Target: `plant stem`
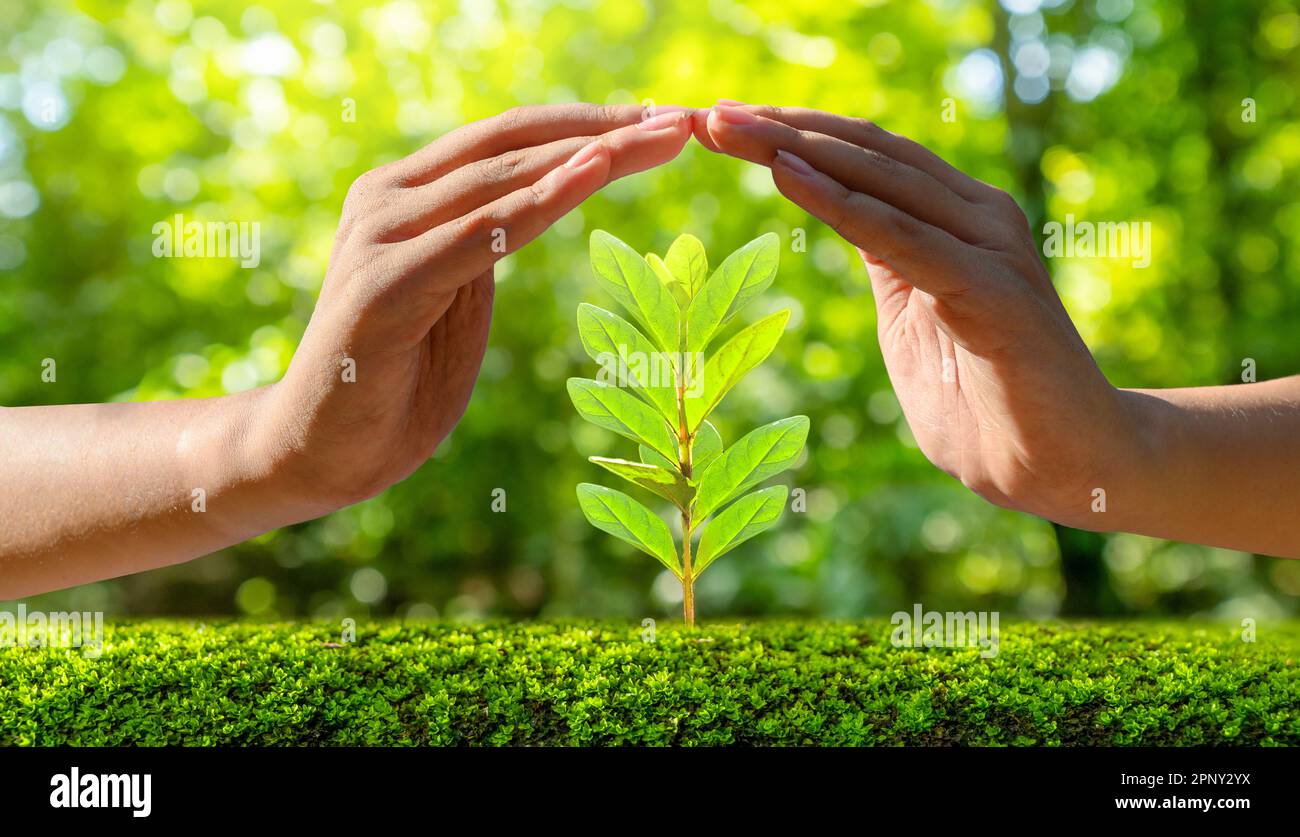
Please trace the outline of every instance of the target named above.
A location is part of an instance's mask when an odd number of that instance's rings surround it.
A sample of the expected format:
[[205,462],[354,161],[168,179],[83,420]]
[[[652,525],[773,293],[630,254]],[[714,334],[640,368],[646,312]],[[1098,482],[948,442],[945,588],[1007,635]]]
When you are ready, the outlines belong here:
[[683,511],[682,516],[683,540],[683,575],[682,579],[683,591],[683,608],[685,624],[689,627],[694,627],[694,609],[693,578],[691,560],[691,551],[692,523],[689,511]]
[[[688,628],[694,627],[694,611],[693,576],[691,562],[691,550],[692,528],[691,511],[689,505],[681,510],[683,538],[682,550],[683,570],[682,580],[684,621]],[[679,368],[676,372],[676,396],[679,424],[677,429],[679,448],[679,463],[682,474],[688,479],[692,476],[692,457],[693,439],[689,431],[685,407],[685,391],[684,370]],[[684,360],[679,362],[679,366],[684,364]]]

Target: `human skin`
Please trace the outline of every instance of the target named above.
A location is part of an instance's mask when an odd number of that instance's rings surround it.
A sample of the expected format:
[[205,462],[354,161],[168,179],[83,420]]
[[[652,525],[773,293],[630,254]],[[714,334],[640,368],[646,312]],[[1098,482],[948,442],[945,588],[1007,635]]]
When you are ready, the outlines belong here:
[[285,376],[275,384],[247,392],[210,399],[0,409],[0,601],[183,562],[282,526],[306,520],[374,496],[423,464],[462,417],[480,367],[492,312],[494,262],[525,245],[609,181],[675,158],[691,135],[690,110],[666,107],[646,120],[639,107],[575,104],[519,108],[449,133],[414,154],[360,176],[348,193],[318,304]]
[[[492,266],[612,179],[671,160],[693,133],[708,148],[770,167],[777,189],[858,247],[872,282],[885,365],[920,448],[931,461],[992,502],[1084,529],[1131,532],[1289,557],[1300,557],[1300,377],[1232,387],[1155,390],[1116,389],[1102,375],[1052,287],[1023,214],[1007,194],[958,172],[923,147],[860,120],[803,109],[723,106],[693,113],[673,108],[644,123],[640,109],[574,105],[519,109],[451,133],[411,156],[362,176],[349,192],[318,306],[285,377],[274,385],[217,399],[0,409],[0,599],[10,599],[177,563],[368,498],[419,468],[464,413],[486,343],[492,304]],[[494,230],[505,230],[504,251],[493,249]],[[195,511],[194,490],[204,491],[204,512]],[[344,379],[347,363],[355,363],[355,383]],[[1105,512],[1097,511],[1097,490],[1105,491]]]
[[991,502],[1085,530],[1122,531],[1279,556],[1300,557],[1300,377],[1229,386],[1149,390],[1115,388],[1102,374],[1055,291],[1023,212],[1008,194],[956,170],[924,147],[863,120],[808,109],[745,105],[726,100],[693,116],[694,135],[708,148],[769,167],[779,192],[830,226],[859,250],[872,284],[884,363],[914,437],[930,461]]

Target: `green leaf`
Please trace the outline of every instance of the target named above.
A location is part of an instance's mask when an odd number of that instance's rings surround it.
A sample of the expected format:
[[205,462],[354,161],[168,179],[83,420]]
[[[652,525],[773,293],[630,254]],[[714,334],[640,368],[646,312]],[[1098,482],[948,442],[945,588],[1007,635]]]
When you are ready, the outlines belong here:
[[625,390],[588,379],[570,378],[567,383],[568,391],[576,409],[588,421],[646,445],[668,457],[676,456],[676,441],[665,421],[649,406]]
[[726,343],[708,360],[703,373],[702,392],[697,395],[687,395],[685,402],[688,429],[693,431],[745,374],[764,360],[775,347],[781,336],[790,315],[790,310],[783,310],[762,319],[739,332]]
[[693,514],[701,520],[747,489],[783,471],[791,465],[801,452],[806,441],[810,423],[806,416],[795,416],[766,425],[747,434],[714,460],[700,475]]
[[774,525],[780,519],[789,491],[787,486],[777,485],[747,495],[736,502],[708,523],[700,540],[694,575],[698,576],[716,559],[740,544]]
[[673,457],[666,457],[644,445],[639,445],[638,449],[641,461],[646,464],[651,464],[680,473],[679,465],[675,458],[679,454],[675,453]]
[[655,254],[651,253],[645,256],[646,261],[663,284],[667,288],[677,304],[679,311],[685,311],[689,306],[691,297],[688,288],[671,272],[662,259]]
[[692,467],[694,475],[701,475],[706,467],[723,451],[723,443],[720,435],[712,423],[705,421],[700,427],[695,437],[692,449]]
[[770,285],[776,273],[779,257],[779,239],[775,233],[768,233],[752,241],[727,257],[693,299],[687,314],[686,351],[704,351],[718,330],[745,306]]
[[698,238],[688,234],[682,234],[673,242],[664,260],[667,269],[687,289],[687,299],[693,299],[703,287],[708,277],[708,262],[705,248]]
[[610,365],[614,365],[615,385],[622,372],[626,372],[626,380],[638,394],[642,395],[669,423],[675,425],[679,418],[676,397],[673,361],[669,354],[660,351],[632,324],[615,314],[595,306],[584,303],[578,307],[578,325],[581,342],[590,357],[602,366],[601,383],[612,383],[602,380]]
[[640,503],[622,492],[594,484],[582,483],[577,486],[577,494],[580,506],[588,521],[594,526],[627,542],[657,559],[680,578],[682,571],[672,536],[665,522]]
[[590,256],[593,272],[604,288],[645,327],[650,337],[661,350],[672,352],[678,351],[678,307],[671,294],[659,279],[645,259],[622,241],[601,230],[594,230],[590,239]]
[[681,509],[689,508],[695,494],[695,488],[675,469],[668,469],[652,464],[600,457],[589,457],[590,461],[627,480],[651,491],[665,498]]

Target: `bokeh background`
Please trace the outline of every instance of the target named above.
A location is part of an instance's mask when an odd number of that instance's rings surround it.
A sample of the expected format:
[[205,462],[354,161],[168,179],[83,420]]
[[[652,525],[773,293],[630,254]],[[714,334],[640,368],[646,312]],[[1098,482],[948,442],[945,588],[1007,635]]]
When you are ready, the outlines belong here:
[[[1113,382],[1130,387],[1238,382],[1244,358],[1254,358],[1261,379],[1300,372],[1300,109],[1300,18],[1293,3],[1160,0],[1011,0],[979,2],[537,0],[373,3],[8,0],[0,6],[0,403],[10,406],[221,395],[278,380],[311,314],[346,188],[362,171],[410,152],[455,126],[519,104],[570,101],[711,104],[717,97],[812,106],[870,118],[929,145],[968,173],[1014,192],[1039,232],[1046,219],[1151,220],[1156,248],[1149,269],[1122,260],[1056,259],[1051,270],[1070,311]],[[845,244],[774,192],[767,171],[691,146],[673,165],[610,186],[498,269],[497,311],[484,369],[464,422],[418,474],[371,501],[179,567],[42,597],[31,606],[138,614],[443,617],[679,616],[679,592],[655,562],[585,524],[573,495],[576,482],[612,480],[585,461],[590,453],[630,454],[625,442],[579,421],[564,391],[564,378],[594,372],[576,339],[575,308],[583,300],[606,305],[587,267],[586,235],[603,227],[639,249],[662,252],[679,231],[700,236],[714,260],[767,230],[786,237],[778,280],[759,308],[793,307],[792,326],[772,359],[747,379],[716,416],[725,439],[797,411],[813,418],[807,459],[785,480],[807,491],[807,509],[713,566],[697,588],[703,618],[779,615],[851,617],[911,608],[997,609],[1027,616],[1191,614],[1266,618],[1300,611],[1300,563],[1138,537],[1078,532],[988,505],[930,466],[914,445],[883,370],[865,273]],[[262,264],[247,270],[231,259],[153,259],[153,224],[182,212],[188,219],[260,222]],[[41,361],[58,360],[58,383],[41,383]],[[806,229],[807,252],[791,252],[789,235]],[[493,490],[506,490],[507,512],[492,512]]]

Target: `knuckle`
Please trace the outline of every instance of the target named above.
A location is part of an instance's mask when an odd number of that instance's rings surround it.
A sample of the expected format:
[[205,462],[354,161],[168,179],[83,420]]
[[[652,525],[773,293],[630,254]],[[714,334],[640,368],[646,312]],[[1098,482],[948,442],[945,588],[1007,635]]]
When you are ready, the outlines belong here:
[[1004,210],[1010,210],[1012,209],[1019,210],[1019,206],[1012,196],[1005,190],[994,188],[991,195],[991,201]]
[[493,158],[485,164],[485,179],[492,181],[505,181],[513,177],[524,162],[524,153],[518,150],[514,150]]
[[853,125],[862,135],[870,140],[874,139],[883,138],[887,132],[872,120],[860,117],[855,117],[850,121]]
[[913,161],[913,165],[919,165],[918,161],[928,161],[939,164],[941,168],[947,165],[938,156],[924,145],[908,138],[890,134],[888,140],[901,159]]
[[344,203],[370,202],[378,199],[392,184],[391,165],[384,165],[365,172],[356,178],[350,186]]
[[1004,216],[1012,225],[1018,231],[1028,228],[1028,217],[1012,195],[1002,189],[995,189],[992,197],[994,204]]
[[345,200],[345,203],[351,204],[361,200],[371,192],[375,186],[372,172],[365,172],[354,180],[349,187]]
[[503,131],[509,131],[521,125],[526,119],[528,114],[529,106],[514,106],[501,113],[497,118],[497,128]]
[[1010,199],[1010,205],[1009,210],[1010,216],[1018,231],[1028,231],[1029,227],[1029,223],[1028,216],[1021,207],[1014,199]]
[[480,210],[463,217],[458,223],[454,236],[459,245],[470,245],[475,242],[490,236],[493,228],[499,226],[494,217],[487,210]]
[[912,246],[920,239],[922,232],[921,224],[911,215],[891,207],[881,220],[890,238],[907,246]]
[[886,175],[894,175],[901,173],[901,166],[897,161],[888,155],[874,149],[868,148],[863,150],[863,159],[868,165]]
[[835,232],[843,238],[848,239],[851,214],[848,208],[842,204],[838,204],[828,211],[827,223]]
[[382,240],[386,233],[387,224],[371,213],[366,213],[358,218],[353,227],[353,237],[362,242],[376,242]]
[[532,184],[525,189],[521,198],[521,209],[528,210],[539,208],[546,205],[552,193],[541,180],[536,183]]
[[856,193],[849,193],[840,200],[834,201],[828,213],[827,222],[836,233],[847,239],[854,220],[860,209],[860,196]]
[[[457,224],[453,234],[455,242],[462,247],[491,246],[502,231],[508,230],[511,218],[499,208],[485,207],[462,218]],[[533,187],[528,187],[525,196],[530,195]]]

